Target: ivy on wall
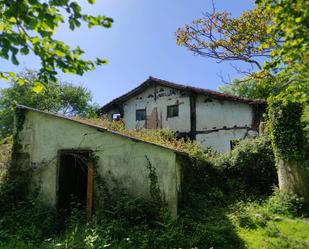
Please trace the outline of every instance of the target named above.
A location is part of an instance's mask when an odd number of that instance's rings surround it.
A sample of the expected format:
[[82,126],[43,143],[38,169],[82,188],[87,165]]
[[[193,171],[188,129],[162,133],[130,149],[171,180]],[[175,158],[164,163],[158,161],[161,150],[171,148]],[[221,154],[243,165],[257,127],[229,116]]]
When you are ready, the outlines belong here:
[[293,101],[289,99],[279,98],[274,98],[270,103],[269,108],[269,112],[271,120],[271,132],[273,144],[276,155],[285,160],[303,160],[305,152],[304,150],[305,146],[305,141],[303,129],[304,129],[301,119],[303,113],[304,107],[304,103],[297,101]]

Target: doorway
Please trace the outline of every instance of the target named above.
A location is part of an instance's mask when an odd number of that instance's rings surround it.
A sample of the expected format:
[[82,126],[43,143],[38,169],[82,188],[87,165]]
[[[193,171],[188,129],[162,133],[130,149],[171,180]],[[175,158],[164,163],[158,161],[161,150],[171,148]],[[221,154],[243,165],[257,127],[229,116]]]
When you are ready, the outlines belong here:
[[64,217],[68,217],[72,212],[73,208],[79,211],[86,211],[87,217],[91,217],[92,207],[93,185],[93,169],[91,159],[91,151],[85,150],[60,150],[59,162],[58,185],[58,200],[57,207],[59,211]]

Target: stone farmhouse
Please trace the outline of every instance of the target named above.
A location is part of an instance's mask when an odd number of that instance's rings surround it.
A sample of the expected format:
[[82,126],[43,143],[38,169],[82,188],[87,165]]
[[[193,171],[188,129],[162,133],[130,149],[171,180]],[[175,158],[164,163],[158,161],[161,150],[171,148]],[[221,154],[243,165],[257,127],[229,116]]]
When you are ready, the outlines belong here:
[[177,84],[152,77],[149,77],[146,81],[129,92],[113,100],[102,107],[98,113],[102,116],[106,116],[113,120],[122,119],[127,129],[142,129],[140,128],[155,129],[168,128],[175,132],[180,137],[187,137],[195,139],[199,142],[206,148],[211,147],[219,152],[226,152],[230,150],[237,141],[244,138],[257,136],[259,132],[259,125],[266,108],[266,102],[263,100],[254,100],[225,94],[211,90]]

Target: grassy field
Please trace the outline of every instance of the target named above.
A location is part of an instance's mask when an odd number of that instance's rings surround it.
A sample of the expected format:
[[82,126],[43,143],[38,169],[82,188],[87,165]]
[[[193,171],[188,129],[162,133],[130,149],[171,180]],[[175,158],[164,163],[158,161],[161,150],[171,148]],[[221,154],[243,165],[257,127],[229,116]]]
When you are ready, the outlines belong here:
[[[12,224],[13,226],[20,225],[20,230],[15,234],[9,234],[9,230],[3,228],[0,221],[0,249],[27,249],[42,248],[42,249],[97,248],[189,248],[209,249],[207,248],[238,249],[305,249],[309,248],[309,219],[305,218],[295,217],[288,215],[278,215],[271,212],[265,204],[259,205],[254,202],[242,202],[225,208],[217,208],[213,207],[203,213],[199,211],[200,219],[196,220],[193,214],[186,213],[187,217],[180,217],[177,222],[172,221],[168,218],[158,220],[154,227],[150,227],[141,220],[137,223],[131,220],[128,223],[129,217],[115,218],[108,218],[100,222],[95,222],[88,224],[78,221],[75,217],[66,230],[56,235],[47,236],[37,235],[37,229],[31,223],[25,224]],[[17,211],[17,217],[21,217]]]
[[278,249],[283,248],[302,248],[304,249],[309,248],[309,220],[296,218],[294,219],[282,217],[277,217],[277,220],[268,222],[265,227],[259,227],[255,229],[242,228],[238,227],[237,229],[237,233],[242,240],[243,240],[245,244],[245,248],[260,249],[264,248],[266,249],[270,249],[274,248]]

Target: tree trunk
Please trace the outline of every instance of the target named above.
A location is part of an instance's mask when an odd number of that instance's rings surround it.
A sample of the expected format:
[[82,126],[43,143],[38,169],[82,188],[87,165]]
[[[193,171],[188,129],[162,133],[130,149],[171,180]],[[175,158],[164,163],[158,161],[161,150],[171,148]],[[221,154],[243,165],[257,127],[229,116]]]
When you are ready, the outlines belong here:
[[290,160],[289,161],[281,159],[278,159],[277,163],[278,169],[278,174],[279,186],[280,190],[284,191],[285,192],[294,193],[304,198],[306,202],[309,202],[309,185],[308,178],[306,174],[304,166],[305,162],[304,161],[300,161]]

